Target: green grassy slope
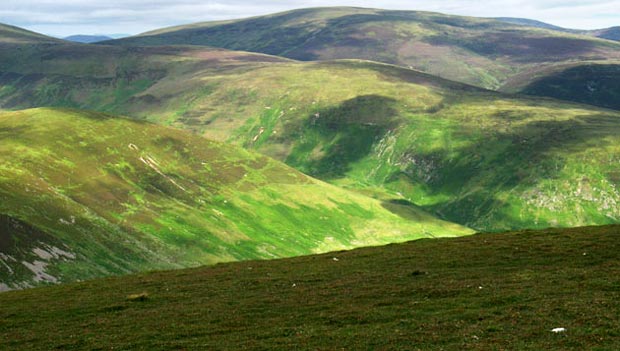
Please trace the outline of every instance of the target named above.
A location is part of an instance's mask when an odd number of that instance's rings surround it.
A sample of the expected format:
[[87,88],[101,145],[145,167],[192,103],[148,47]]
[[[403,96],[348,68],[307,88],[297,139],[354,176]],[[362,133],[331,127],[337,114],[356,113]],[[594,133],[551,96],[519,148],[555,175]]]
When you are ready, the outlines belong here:
[[[381,186],[402,194],[412,202],[446,218],[481,230],[611,223],[618,221],[616,165],[619,146],[620,115],[614,111],[599,110],[547,100],[518,98],[454,86],[414,72],[367,63],[347,62],[316,64],[302,72],[303,79],[294,77],[300,70],[293,64],[286,71],[281,67],[261,70],[262,77],[245,75],[244,84],[255,86],[258,98],[266,88],[265,78],[282,74],[288,78],[275,80],[282,83],[281,88],[272,88],[269,93],[279,97],[274,101],[267,100],[265,109],[256,117],[247,120],[230,140],[286,161],[289,165],[321,179],[358,188]],[[209,126],[217,127],[219,122],[213,121]],[[208,126],[204,135],[212,135]]]
[[100,76],[88,72],[89,63],[95,64],[95,55],[82,59],[72,53],[72,47],[60,48],[41,65],[32,58],[23,62],[35,62],[3,74],[0,92],[0,108],[20,108],[49,105],[78,107],[124,114],[193,131],[212,139],[231,142],[269,155],[313,176],[340,185],[371,192],[401,194],[407,200],[448,220],[482,230],[617,223],[620,219],[616,204],[620,199],[617,170],[619,113],[611,111],[550,100],[503,95],[452,82],[411,70],[383,64],[359,61],[308,63],[285,61],[268,56],[199,48],[99,48],[99,62],[115,62]]
[[[620,315],[619,226],[558,230],[530,231],[489,235],[483,234],[455,239],[423,240],[409,243],[282,260],[225,264],[205,268],[144,274],[0,294],[0,337],[6,350],[92,349],[155,350],[186,349],[310,350],[359,349],[422,350],[614,350],[620,348]],[[564,333],[552,333],[553,328],[566,328]],[[145,293],[143,299],[128,296]]]
[[373,199],[314,180],[274,160],[232,146],[206,140],[182,131],[97,113],[58,109],[35,109],[0,114],[0,281],[0,290],[152,269],[186,267],[225,261],[294,256],[337,249],[427,237],[468,234],[470,230],[437,219],[414,207],[387,195],[379,199]]
[[620,43],[593,38],[589,36],[512,24],[492,19],[452,16],[435,13],[408,11],[394,11],[357,8],[335,7],[297,10],[267,16],[231,21],[201,23],[165,29],[105,43],[123,45],[162,45],[179,44],[206,45],[231,49],[259,52],[302,60],[364,59],[410,67],[453,80],[493,89],[499,88],[505,80],[515,74],[545,65],[571,61],[620,59]]
[[[0,108],[15,109],[39,106],[86,107],[97,110],[125,114],[138,110],[145,114],[149,111],[164,113],[169,111],[166,105],[171,99],[178,99],[173,90],[164,101],[154,100],[152,95],[139,95],[163,79],[167,79],[171,88],[202,91],[199,87],[191,83],[194,75],[207,74],[224,76],[228,70],[235,68],[242,69],[250,69],[274,62],[283,62],[288,60],[271,56],[215,49],[187,47],[124,48],[74,44],[46,46],[21,44],[13,44],[6,50],[0,51],[0,98],[2,102]],[[179,107],[178,101],[173,107]]]

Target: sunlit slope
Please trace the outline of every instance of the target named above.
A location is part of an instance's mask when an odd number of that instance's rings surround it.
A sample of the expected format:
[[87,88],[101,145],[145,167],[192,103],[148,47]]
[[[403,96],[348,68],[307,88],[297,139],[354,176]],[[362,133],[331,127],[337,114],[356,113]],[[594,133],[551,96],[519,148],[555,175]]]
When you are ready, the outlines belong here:
[[201,75],[225,75],[232,69],[251,69],[275,62],[281,62],[289,60],[266,55],[205,48],[181,47],[126,48],[76,44],[48,45],[10,44],[7,50],[0,51],[0,109],[14,109],[43,106],[84,107],[97,110],[125,113],[140,111],[144,113],[153,111],[162,114],[169,112],[168,102],[175,103],[172,107],[177,108],[186,101],[179,101],[175,91],[171,91],[164,101],[154,100],[149,95],[139,95],[159,82],[166,82],[168,89],[196,90],[200,92],[200,88],[190,84],[194,76]]
[[36,109],[0,114],[0,263],[0,289],[17,288],[45,282],[59,282],[152,269],[194,266],[224,261],[291,256],[426,237],[463,235],[472,231],[459,226],[441,221],[395,197],[376,200],[314,180],[272,159],[231,146],[214,142],[177,130],[97,113],[57,109]]
[[208,22],[168,28],[105,43],[121,45],[177,45],[182,44],[215,46],[229,49],[259,52],[302,60],[364,59],[410,67],[453,80],[464,82],[491,89],[499,88],[505,80],[515,74],[545,65],[571,61],[620,59],[620,43],[600,39],[585,35],[508,23],[495,19],[455,16],[426,12],[385,10],[345,7],[333,7],[296,10],[265,16],[221,22]]
[[[616,204],[619,200],[617,170],[620,142],[620,113],[550,100],[520,98],[480,91],[463,86],[455,86],[417,73],[387,66],[350,62],[317,64],[303,71],[291,65],[286,75],[280,67],[277,75],[296,78],[274,79],[275,70],[264,69],[260,78],[242,80],[246,86],[255,86],[255,100],[266,91],[265,78],[281,83],[281,88],[271,88],[268,93],[275,98],[265,101],[263,110],[235,131],[230,140],[279,158],[301,171],[332,182],[358,187],[382,186],[402,194],[412,202],[451,220],[483,230],[613,223],[620,219]],[[217,135],[221,130],[214,119],[205,129],[205,135]]]
[[[380,350],[497,350],[507,348],[519,350],[616,350],[620,348],[619,292],[620,280],[620,227],[608,226],[477,235],[460,238],[416,241],[409,243],[281,260],[222,264],[212,267],[135,275],[0,294],[0,336],[5,350],[95,349],[103,347],[126,350],[216,349],[289,350]],[[562,327],[563,332],[551,332]]]

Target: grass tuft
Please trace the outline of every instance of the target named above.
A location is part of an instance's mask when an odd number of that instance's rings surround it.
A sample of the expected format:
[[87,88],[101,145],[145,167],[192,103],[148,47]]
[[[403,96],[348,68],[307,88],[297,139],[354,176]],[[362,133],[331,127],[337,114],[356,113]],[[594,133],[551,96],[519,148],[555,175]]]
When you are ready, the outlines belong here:
[[141,292],[143,293],[132,294],[128,295],[126,299],[127,301],[134,302],[143,302],[148,300],[149,298],[149,294],[146,292]]

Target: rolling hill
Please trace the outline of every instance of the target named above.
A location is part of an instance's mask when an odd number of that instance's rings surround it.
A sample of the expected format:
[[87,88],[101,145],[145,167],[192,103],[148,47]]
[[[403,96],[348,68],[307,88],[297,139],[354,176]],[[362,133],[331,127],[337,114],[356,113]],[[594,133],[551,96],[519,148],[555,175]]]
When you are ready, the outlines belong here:
[[[48,46],[21,44],[10,45],[7,50],[0,51],[0,94],[2,98],[0,109],[15,109],[44,106],[79,107],[101,111],[135,115],[138,111],[147,115],[146,109],[155,114],[164,115],[172,108],[178,108],[179,104],[169,107],[146,96],[137,96],[146,90],[163,81],[170,85],[166,89],[196,90],[201,91],[200,87],[193,83],[195,75],[211,75],[224,77],[232,69],[249,70],[274,62],[285,62],[289,59],[260,54],[196,47],[163,47],[127,48],[66,43]],[[172,103],[179,98],[175,90],[165,97]]]
[[200,23],[163,29],[132,37],[103,43],[121,45],[176,45],[183,44],[212,46],[236,50],[259,52],[301,60],[363,59],[409,67],[449,79],[491,89],[498,89],[511,76],[547,65],[577,61],[620,59],[620,43],[559,31],[525,26],[492,19],[452,16],[436,13],[409,11],[394,11],[359,8],[334,7],[297,10],[266,16],[230,21]]
[[94,277],[155,269],[188,267],[226,261],[294,256],[366,245],[373,245],[418,238],[469,234],[472,230],[438,220],[401,199],[387,194],[373,198],[343,190],[308,177],[272,159],[231,146],[214,142],[178,130],[99,113],[60,109],[35,109],[22,111],[0,113],[0,284],[0,290],[29,287],[34,285],[80,280]]
[[[272,56],[198,47],[144,47],[70,46],[37,49],[17,62],[1,66],[0,108],[13,109],[52,105],[112,112],[188,130],[211,139],[229,142],[273,157],[305,173],[331,183],[371,194],[378,191],[394,194],[446,220],[484,231],[616,223],[620,221],[617,164],[620,113],[612,111],[547,99],[521,97],[487,91],[396,66],[356,60],[324,62],[297,62]],[[2,52],[5,58],[14,53]]]
[[[298,350],[368,349],[469,350],[616,350],[620,345],[619,299],[620,287],[618,226],[475,235],[456,239],[421,240],[409,243],[281,260],[221,264],[211,267],[134,275],[0,294],[0,336],[5,350],[92,349],[105,348],[147,350],[195,349]],[[564,332],[551,332],[562,327]]]

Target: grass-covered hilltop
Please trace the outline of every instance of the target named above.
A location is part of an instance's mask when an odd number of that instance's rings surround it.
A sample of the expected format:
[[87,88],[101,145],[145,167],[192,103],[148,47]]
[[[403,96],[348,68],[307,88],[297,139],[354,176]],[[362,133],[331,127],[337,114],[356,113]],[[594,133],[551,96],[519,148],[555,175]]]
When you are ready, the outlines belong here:
[[0,114],[0,288],[18,288],[40,283],[71,281],[106,275],[156,269],[193,266],[225,261],[293,256],[368,245],[374,245],[425,237],[453,236],[471,233],[469,229],[441,221],[398,198],[385,194],[377,200],[346,191],[310,178],[272,159],[177,130],[97,113],[55,109],[37,109]]
[[[412,68],[445,78],[490,89],[552,97],[618,109],[617,86],[613,83],[617,73],[610,77],[609,72],[589,69],[593,64],[605,64],[617,72],[620,46],[615,35],[617,28],[594,31],[570,30],[527,19],[465,17],[415,11],[393,11],[361,8],[338,7],[296,10],[272,15],[238,20],[199,23],[162,29],[127,38],[105,42],[105,44],[126,45],[203,45],[239,50],[259,52],[302,60],[364,59]],[[570,68],[588,71],[588,76],[577,76],[567,71],[570,81],[564,80],[559,85],[553,75]]]
[[620,274],[618,260],[620,227],[611,226],[477,235],[454,239],[421,240],[410,243],[282,260],[220,264],[212,267],[135,275],[0,294],[0,336],[5,350],[96,349],[149,350],[194,349],[225,350],[364,350],[371,349],[394,350],[616,350],[620,344],[619,323]]
[[499,88],[516,73],[522,74],[538,67],[578,61],[619,59],[620,43],[581,34],[528,25],[510,23],[497,19],[453,16],[437,13],[413,11],[399,11],[346,7],[334,7],[297,10],[270,15],[238,20],[199,23],[162,29],[105,43],[121,45],[204,45],[239,50],[259,52],[301,60],[364,59],[410,67],[449,79],[493,89]]

